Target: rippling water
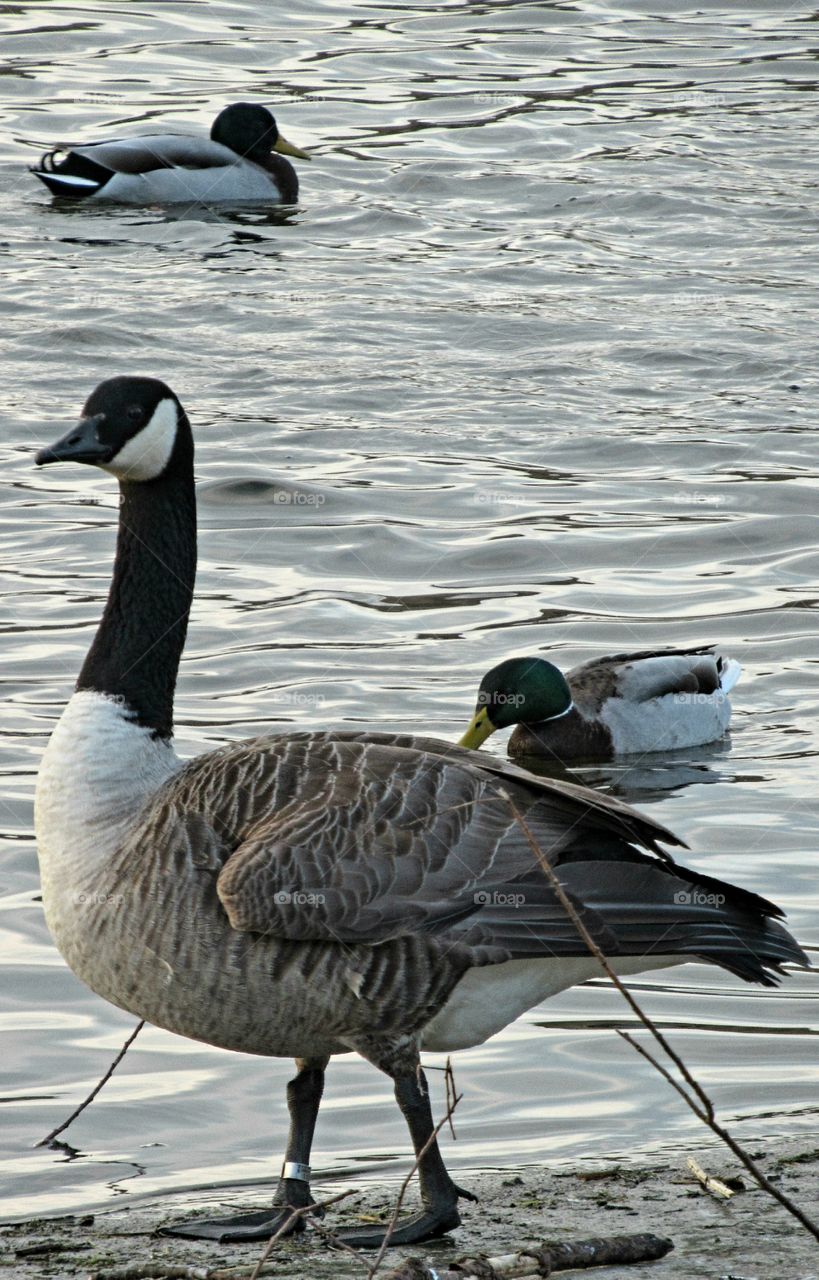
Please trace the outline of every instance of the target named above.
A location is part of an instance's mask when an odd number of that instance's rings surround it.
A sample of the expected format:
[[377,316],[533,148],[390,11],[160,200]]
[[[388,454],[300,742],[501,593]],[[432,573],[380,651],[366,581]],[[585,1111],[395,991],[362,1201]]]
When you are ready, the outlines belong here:
[[[262,3],[168,3],[151,8],[112,2],[4,5],[0,199],[6,420],[2,429],[3,673],[0,1021],[3,1025],[6,1215],[102,1207],[120,1195],[256,1181],[279,1167],[288,1063],[242,1058],[146,1029],[109,1086],[69,1133],[74,1151],[31,1150],[97,1080],[134,1021],[88,994],[64,967],[42,923],[30,826],[36,763],[92,636],[109,581],[117,501],[110,480],[66,468],[35,474],[30,451],[64,431],[101,377],[135,371],[168,379],[189,409],[197,439],[202,561],[178,699],[178,742],[188,752],[271,728],[360,724],[456,735],[466,723],[480,674],[502,655],[548,649],[562,665],[627,647],[719,641],[744,664],[731,743],[580,775],[638,801],[689,841],[695,865],[777,898],[803,942],[816,944],[817,498],[815,328],[817,276],[816,23],[808,7],[753,1],[730,15],[718,4],[475,3],[343,4],[305,0],[277,24]],[[614,994],[597,984],[566,993],[457,1062],[460,1141],[446,1155],[461,1170],[675,1144],[694,1137],[697,1123],[610,1029],[627,1015]],[[156,128],[207,128],[220,106],[243,97],[271,104],[288,138],[312,149],[298,211],[56,208],[24,168],[53,143]],[[694,966],[634,983],[743,1137],[811,1131],[817,1126],[816,979],[794,974],[778,992],[751,990],[708,968]],[[333,1064],[313,1160],[321,1174],[377,1176],[406,1167],[407,1138],[386,1081],[352,1057]]]

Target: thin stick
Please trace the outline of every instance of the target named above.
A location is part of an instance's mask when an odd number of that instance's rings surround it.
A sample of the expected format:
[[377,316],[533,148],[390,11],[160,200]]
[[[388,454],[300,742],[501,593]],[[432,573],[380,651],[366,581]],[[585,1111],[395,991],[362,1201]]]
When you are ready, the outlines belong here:
[[353,1189],[339,1194],[329,1199],[299,1208],[294,1209],[266,1243],[263,1251],[249,1276],[248,1280],[257,1280],[277,1240],[287,1233],[297,1220],[313,1213],[318,1209],[326,1208],[354,1194]]
[[448,1056],[446,1061],[445,1070],[445,1094],[450,1133],[453,1141],[457,1141],[457,1137],[452,1120],[452,1114],[455,1104],[454,1100],[457,1092],[455,1082],[454,1073],[451,1062],[451,1058]]
[[48,1146],[61,1133],[68,1128],[79,1115],[87,1108],[110,1078],[113,1073],[124,1057],[127,1051],[145,1024],[144,1020],[140,1020],[105,1073],[87,1097],[72,1113],[64,1122],[50,1132],[46,1137],[36,1144],[37,1147]]
[[333,1249],[343,1251],[349,1254],[359,1262],[361,1259],[361,1251],[354,1248],[341,1239],[333,1232],[331,1228],[325,1226],[317,1219],[312,1222],[312,1231],[317,1233],[331,1245]]
[[367,1275],[367,1280],[373,1280],[380,1266],[392,1235],[395,1229],[403,1202],[410,1183],[423,1158],[435,1142],[440,1131],[451,1120],[451,1116],[463,1095],[458,1093],[447,1105],[446,1113],[442,1119],[435,1127],[417,1155],[412,1167],[402,1183],[393,1213],[377,1255]]
[[729,1187],[721,1180],[707,1173],[693,1156],[687,1156],[686,1165],[694,1176],[706,1190],[717,1198],[723,1200],[729,1200],[735,1195],[735,1191]]
[[539,845],[530,828],[506,790],[498,787],[499,793],[507,802],[514,817],[521,827],[534,854],[562,907],[574,925],[581,938],[642,1023],[674,1064],[693,1093],[693,1098],[647,1050],[625,1032],[618,1033],[655,1067],[676,1090],[694,1113],[724,1142],[750,1173],[758,1184],[782,1205],[815,1239],[819,1240],[819,1227],[787,1196],[771,1183],[763,1172],[723,1126],[717,1122],[713,1102],[674,1049],[624,985],[589,932]]

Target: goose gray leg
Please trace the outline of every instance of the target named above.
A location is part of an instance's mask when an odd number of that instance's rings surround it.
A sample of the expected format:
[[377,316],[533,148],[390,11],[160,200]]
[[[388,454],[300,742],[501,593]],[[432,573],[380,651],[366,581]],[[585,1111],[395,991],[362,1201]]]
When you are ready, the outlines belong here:
[[[290,1118],[290,1125],[284,1165],[272,1206],[268,1210],[211,1220],[195,1220],[159,1229],[161,1234],[222,1241],[244,1241],[267,1240],[286,1222],[293,1209],[307,1207],[313,1203],[309,1183],[309,1161],[315,1126],[324,1085],[324,1074],[328,1058],[316,1059],[296,1059],[297,1075],[287,1084],[287,1101]],[[288,1235],[304,1229],[303,1218],[299,1218],[288,1231]]]
[[[411,1217],[399,1219],[389,1239],[389,1243],[396,1246],[412,1244],[443,1235],[461,1225],[457,1204],[459,1198],[476,1201],[477,1197],[457,1186],[448,1173],[435,1138],[424,1154],[420,1154],[432,1136],[435,1129],[426,1078],[422,1070],[416,1048],[387,1058],[370,1044],[366,1049],[357,1044],[358,1051],[393,1078],[396,1099],[408,1126],[418,1164],[420,1192],[423,1210]],[[379,1248],[386,1233],[384,1229],[363,1227],[340,1230],[334,1233],[341,1242],[359,1248]]]

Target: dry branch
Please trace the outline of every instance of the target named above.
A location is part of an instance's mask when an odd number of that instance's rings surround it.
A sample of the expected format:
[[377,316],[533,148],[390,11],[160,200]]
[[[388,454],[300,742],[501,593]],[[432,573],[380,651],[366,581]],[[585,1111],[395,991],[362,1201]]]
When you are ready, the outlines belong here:
[[62,1124],[53,1129],[46,1137],[36,1144],[37,1147],[48,1146],[61,1133],[68,1128],[79,1115],[87,1108],[110,1078],[144,1025],[144,1020],[140,1020],[103,1076],[85,1099]]
[[463,1257],[452,1263],[449,1270],[431,1269],[415,1258],[407,1259],[386,1276],[385,1280],[443,1280],[526,1280],[530,1277],[547,1277],[558,1271],[659,1260],[673,1248],[671,1240],[648,1234],[561,1242],[545,1241],[539,1247],[490,1258],[480,1255]]

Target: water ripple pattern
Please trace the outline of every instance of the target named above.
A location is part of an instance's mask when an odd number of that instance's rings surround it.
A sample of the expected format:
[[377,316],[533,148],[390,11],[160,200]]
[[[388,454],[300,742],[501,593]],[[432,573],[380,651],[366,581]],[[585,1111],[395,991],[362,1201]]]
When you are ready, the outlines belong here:
[[[107,478],[64,468],[35,473],[32,450],[64,431],[97,381],[122,371],[164,376],[189,408],[197,439],[201,555],[198,591],[177,699],[179,746],[192,753],[234,737],[301,726],[390,726],[454,737],[466,726],[480,674],[503,656],[542,650],[564,665],[618,649],[718,641],[743,664],[731,744],[578,772],[582,779],[640,802],[689,841],[695,865],[777,898],[803,942],[817,945],[817,446],[816,442],[817,26],[809,6],[768,1],[683,8],[666,0],[359,3],[299,0],[281,20],[260,2],[61,3],[4,6],[0,152],[0,340],[6,373],[0,471],[3,657],[0,1012],[5,1038],[3,1213],[9,1217],[99,1208],[124,1195],[254,1182],[272,1173],[284,1143],[286,1062],[243,1059],[148,1029],[60,1153],[31,1148],[93,1085],[134,1022],[82,989],[49,942],[38,902],[30,804],[39,756],[89,643],[109,585],[117,498]],[[610,1030],[629,1016],[602,983],[565,993],[455,1064],[464,1099],[449,1164],[460,1170],[675,1145],[694,1138],[696,1121]],[[312,149],[298,209],[57,207],[25,169],[53,144],[140,131],[206,129],[221,106],[238,99],[265,101],[293,142]],[[779,992],[750,991],[712,970],[694,966],[636,984],[743,1137],[816,1130],[817,988],[810,975],[792,975]],[[352,1057],[333,1065],[314,1154],[320,1177],[378,1176],[407,1168],[406,1137],[384,1081]]]

